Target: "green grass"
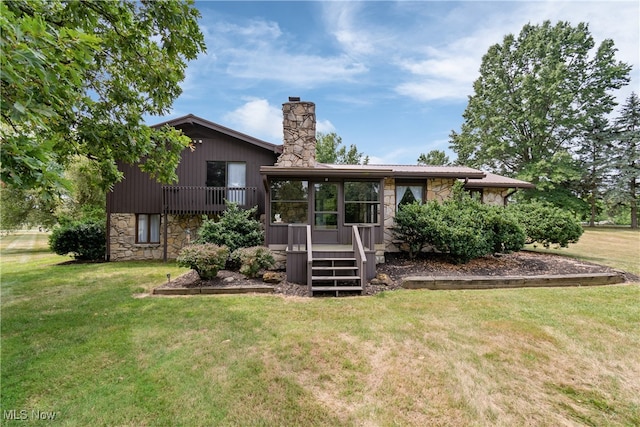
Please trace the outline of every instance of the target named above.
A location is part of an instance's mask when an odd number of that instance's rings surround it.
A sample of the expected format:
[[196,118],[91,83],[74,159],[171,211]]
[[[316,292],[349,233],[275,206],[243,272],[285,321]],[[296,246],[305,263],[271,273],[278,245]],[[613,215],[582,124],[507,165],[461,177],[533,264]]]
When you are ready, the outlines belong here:
[[612,267],[640,275],[640,230],[604,227],[585,228],[585,232],[576,244],[570,244],[568,248],[551,249],[529,246],[528,248],[539,252],[560,254]]
[[175,276],[185,271],[171,264],[141,262],[59,265],[67,259],[48,253],[44,234],[7,236],[0,241],[2,260],[1,408],[3,425],[22,425],[26,422],[8,420],[9,410],[56,412],[55,425],[194,426],[231,425],[253,426],[294,425],[640,425],[640,284],[630,284],[602,287],[460,291],[402,291],[357,298],[286,298],[275,296],[200,296],[167,298],[139,296],[166,280],[167,272]]

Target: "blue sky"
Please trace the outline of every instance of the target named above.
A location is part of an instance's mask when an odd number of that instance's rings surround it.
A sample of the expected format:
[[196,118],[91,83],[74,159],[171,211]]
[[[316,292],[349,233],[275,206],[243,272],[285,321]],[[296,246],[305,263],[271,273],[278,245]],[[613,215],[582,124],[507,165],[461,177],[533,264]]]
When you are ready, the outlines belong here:
[[183,90],[170,115],[149,120],[150,124],[192,113],[203,118],[276,144],[282,144],[281,104],[293,95],[315,103],[319,132],[337,132],[346,145],[354,144],[377,164],[413,164],[420,154],[435,149],[446,150],[452,159],[456,156],[449,150],[448,136],[452,130],[459,130],[466,105],[483,56],[491,45],[501,43],[507,33],[517,34],[525,23],[539,24],[548,19],[552,21],[587,22],[597,45],[606,38],[613,39],[618,50],[617,59],[633,65],[631,84],[615,95],[621,103],[633,90],[640,93],[640,1],[465,1],[419,1],[313,2],[273,1],[195,2],[202,15],[200,22],[208,52],[189,64]]

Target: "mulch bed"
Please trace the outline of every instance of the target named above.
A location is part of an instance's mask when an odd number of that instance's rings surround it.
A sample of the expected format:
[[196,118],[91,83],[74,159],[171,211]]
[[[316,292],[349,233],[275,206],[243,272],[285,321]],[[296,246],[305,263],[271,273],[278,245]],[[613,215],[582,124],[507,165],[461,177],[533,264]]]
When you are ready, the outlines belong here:
[[[379,275],[383,274],[387,276],[386,280],[378,281],[374,280],[366,284],[362,293],[364,295],[373,295],[382,291],[401,289],[402,279],[411,276],[486,276],[490,277],[507,276],[527,276],[602,273],[616,272],[622,274],[626,281],[640,281],[640,277],[604,266],[555,255],[523,251],[499,256],[488,256],[472,260],[468,263],[458,265],[450,263],[442,254],[427,253],[415,260],[409,260],[401,254],[387,254],[386,264],[378,265],[377,271]],[[223,288],[254,287],[258,285],[265,285],[261,278],[249,279],[237,272],[222,270],[214,280],[202,281],[195,271],[191,271],[158,287],[162,288],[187,288],[218,287]],[[283,281],[270,285],[274,287],[274,293],[290,296],[307,296],[307,286],[284,281],[285,274],[282,272]]]

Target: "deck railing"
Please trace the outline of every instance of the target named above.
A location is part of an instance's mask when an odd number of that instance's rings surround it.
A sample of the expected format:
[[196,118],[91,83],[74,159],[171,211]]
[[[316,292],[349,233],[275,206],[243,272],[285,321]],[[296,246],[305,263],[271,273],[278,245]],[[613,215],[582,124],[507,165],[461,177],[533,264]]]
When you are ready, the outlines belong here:
[[365,264],[367,261],[366,256],[360,234],[358,226],[354,225],[352,228],[352,245],[353,251],[358,269],[358,273],[360,277],[360,285],[364,287],[365,269]]
[[163,206],[166,212],[172,214],[214,214],[223,212],[226,208],[227,202],[233,202],[238,204],[242,208],[250,208],[257,205],[257,187],[215,187],[193,186],[163,186]]

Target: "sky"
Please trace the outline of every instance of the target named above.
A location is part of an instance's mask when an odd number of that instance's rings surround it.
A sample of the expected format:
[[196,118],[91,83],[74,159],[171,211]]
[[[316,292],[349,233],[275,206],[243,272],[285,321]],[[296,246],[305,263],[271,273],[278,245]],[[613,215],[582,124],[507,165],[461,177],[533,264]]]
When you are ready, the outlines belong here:
[[183,91],[169,115],[148,120],[150,125],[191,113],[205,119],[275,144],[282,144],[282,105],[292,95],[316,104],[317,132],[335,132],[346,146],[354,144],[376,164],[415,164],[419,154],[443,149],[453,161],[456,157],[449,147],[449,133],[459,131],[469,96],[473,94],[473,83],[478,77],[482,57],[492,45],[501,44],[507,34],[517,35],[525,24],[566,21],[574,25],[586,21],[597,46],[605,39],[612,39],[617,49],[616,59],[632,66],[631,83],[614,94],[621,104],[633,91],[640,92],[640,0],[627,1],[320,1],[196,1],[195,6],[201,13],[200,25],[208,50],[189,64],[182,86]]

